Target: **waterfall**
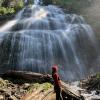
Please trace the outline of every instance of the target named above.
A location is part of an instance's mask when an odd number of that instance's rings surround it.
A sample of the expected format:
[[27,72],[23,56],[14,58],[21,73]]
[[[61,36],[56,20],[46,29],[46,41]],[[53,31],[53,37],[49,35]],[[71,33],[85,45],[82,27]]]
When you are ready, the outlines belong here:
[[[59,70],[60,76],[66,80],[77,79],[78,79],[83,77],[88,74],[91,69],[95,70],[94,66],[92,66],[96,59],[98,55],[97,54],[96,43],[94,34],[90,26],[87,24],[82,16],[74,14],[68,14],[64,13],[62,9],[52,5],[46,6],[41,6],[37,5],[38,4],[38,0],[34,1],[36,5],[31,6],[28,6],[22,9],[16,16],[15,20],[17,20],[17,21],[13,23],[10,27],[6,29],[2,27],[1,29],[0,27],[0,33],[2,36],[0,35],[0,67],[5,68],[7,67],[9,69],[16,70],[31,71],[43,73],[50,73],[51,71],[51,65],[56,64],[60,65]],[[1,30],[4,29],[3,31]]]
[[34,4],[37,5],[38,5],[42,4],[42,0],[34,0]]

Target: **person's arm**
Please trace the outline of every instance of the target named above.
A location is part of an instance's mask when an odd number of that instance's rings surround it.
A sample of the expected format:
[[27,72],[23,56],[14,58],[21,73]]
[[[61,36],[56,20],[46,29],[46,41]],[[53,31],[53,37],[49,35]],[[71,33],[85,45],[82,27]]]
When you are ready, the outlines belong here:
[[61,81],[58,75],[58,83],[61,88]]
[[61,80],[59,79],[58,83],[61,88]]

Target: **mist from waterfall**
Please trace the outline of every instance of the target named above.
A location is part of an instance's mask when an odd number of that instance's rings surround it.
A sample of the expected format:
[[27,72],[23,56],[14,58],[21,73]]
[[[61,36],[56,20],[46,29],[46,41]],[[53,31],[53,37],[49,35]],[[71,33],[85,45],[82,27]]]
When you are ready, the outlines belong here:
[[[41,6],[37,5],[38,0],[36,0],[35,5],[31,6],[28,6],[22,9],[16,16],[15,20],[17,20],[12,26],[0,32],[0,34],[3,34],[2,38],[0,35],[0,67],[4,67],[3,68],[8,65],[9,69],[16,70],[32,71],[36,72],[45,73],[50,73],[51,71],[51,66],[54,64],[58,64],[60,65],[59,72],[62,78],[66,79],[64,80],[78,79],[83,77],[89,73],[91,69],[95,72],[95,68],[92,65],[97,57],[97,53],[95,37],[93,32],[90,26],[87,24],[82,16],[74,14],[67,14],[63,12],[63,10],[57,7],[52,5],[46,6]],[[0,28],[0,30],[2,30],[2,28]]]

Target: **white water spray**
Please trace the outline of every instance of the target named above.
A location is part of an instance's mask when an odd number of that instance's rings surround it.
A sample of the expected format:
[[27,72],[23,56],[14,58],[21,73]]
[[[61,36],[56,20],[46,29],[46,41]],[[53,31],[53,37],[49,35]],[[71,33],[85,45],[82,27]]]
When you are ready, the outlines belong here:
[[41,1],[39,0],[34,0],[34,4],[37,5],[42,4],[42,0]]

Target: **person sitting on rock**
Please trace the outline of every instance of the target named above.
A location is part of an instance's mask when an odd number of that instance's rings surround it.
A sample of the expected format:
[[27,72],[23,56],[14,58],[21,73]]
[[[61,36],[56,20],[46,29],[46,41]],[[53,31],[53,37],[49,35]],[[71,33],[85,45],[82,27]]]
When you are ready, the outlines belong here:
[[53,66],[52,67],[52,77],[54,81],[54,90],[56,94],[56,100],[63,100],[61,92],[61,83],[58,73],[58,67],[59,66],[55,65]]

